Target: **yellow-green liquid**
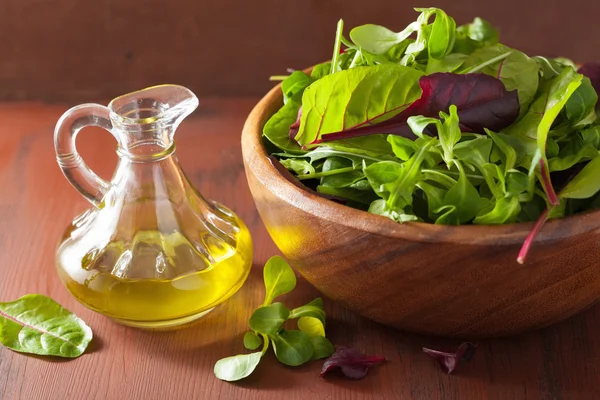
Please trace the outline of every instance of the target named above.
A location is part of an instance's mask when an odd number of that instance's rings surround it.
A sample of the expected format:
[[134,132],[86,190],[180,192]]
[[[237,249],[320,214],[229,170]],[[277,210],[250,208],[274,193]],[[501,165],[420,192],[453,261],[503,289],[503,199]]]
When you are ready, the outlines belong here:
[[112,242],[97,251],[75,251],[79,244],[69,237],[74,229],[68,229],[63,242],[57,251],[57,267],[61,278],[70,292],[85,306],[127,325],[150,328],[157,328],[178,325],[191,321],[203,315],[235,293],[243,285],[251,267],[253,252],[250,234],[243,222],[237,220],[239,229],[234,242],[235,246],[216,240],[205,240],[206,253],[211,255],[212,264],[181,233],[164,234],[157,231],[139,231],[127,246],[121,242]]

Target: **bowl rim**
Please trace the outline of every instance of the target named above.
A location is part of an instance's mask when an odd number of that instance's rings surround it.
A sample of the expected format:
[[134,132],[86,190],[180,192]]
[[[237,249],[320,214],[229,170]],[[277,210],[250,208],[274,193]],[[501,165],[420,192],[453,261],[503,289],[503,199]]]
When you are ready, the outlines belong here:
[[[335,224],[382,236],[417,242],[465,244],[476,245],[521,245],[536,222],[524,222],[496,225],[437,225],[425,222],[411,222],[399,223],[385,217],[343,205],[322,197],[307,188],[295,184],[284,177],[270,161],[262,140],[262,131],[265,123],[283,104],[283,97],[280,83],[268,92],[254,107],[246,119],[242,133],[242,152],[245,166],[269,191],[287,203],[305,212]],[[586,233],[600,227],[600,208],[562,218],[547,221],[534,239],[534,243],[546,243]]]

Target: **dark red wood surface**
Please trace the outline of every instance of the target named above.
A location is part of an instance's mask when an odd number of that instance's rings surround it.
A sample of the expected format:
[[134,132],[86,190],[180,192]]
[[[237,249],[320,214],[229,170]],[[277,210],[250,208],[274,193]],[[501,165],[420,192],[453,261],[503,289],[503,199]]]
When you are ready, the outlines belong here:
[[[418,336],[400,332],[366,320],[325,299],[328,316],[328,335],[335,344],[353,346],[367,353],[384,355],[389,361],[373,369],[363,381],[348,381],[336,376],[326,379],[318,377],[322,362],[318,361],[298,368],[285,367],[269,354],[250,378],[234,385],[220,381],[213,376],[213,365],[219,358],[245,351],[242,342],[249,314],[262,300],[261,266],[277,251],[258,217],[246,183],[240,151],[240,132],[245,118],[257,99],[201,99],[201,109],[182,124],[176,136],[180,161],[191,180],[205,196],[222,202],[236,211],[251,228],[255,245],[255,263],[248,281],[232,299],[189,328],[171,332],[147,332],[121,326],[83,307],[72,298],[62,285],[54,269],[54,250],[62,231],[74,216],[89,205],[64,179],[55,161],[52,140],[53,125],[68,106],[33,103],[0,104],[0,301],[13,300],[27,293],[41,293],[52,297],[84,319],[94,331],[95,338],[86,354],[76,360],[59,360],[23,355],[0,347],[0,400],[91,399],[461,399],[591,399],[600,398],[600,306],[552,327],[506,339],[480,341],[474,358],[469,364],[461,365],[455,375],[445,376],[433,361],[419,350],[422,346],[453,348],[459,341]],[[91,128],[82,132],[78,143],[87,164],[108,179],[115,165],[115,144],[107,133]],[[301,279],[296,290],[283,299],[292,307],[318,296],[317,292]]]
[[418,17],[413,7],[442,7],[461,25],[480,15],[499,29],[502,42],[533,55],[564,56],[580,61],[600,60],[600,2],[592,0],[419,0],[315,0],[293,1],[271,0],[221,0],[217,1],[181,0],[90,1],[80,0],[1,0],[0,6],[0,99],[30,99],[90,101],[102,96],[112,97],[147,86],[163,83],[180,83],[203,95],[263,95],[270,85],[267,79],[271,75],[284,74],[287,68],[304,68],[331,57],[337,20],[343,17],[347,28],[366,23],[383,24],[398,32]]

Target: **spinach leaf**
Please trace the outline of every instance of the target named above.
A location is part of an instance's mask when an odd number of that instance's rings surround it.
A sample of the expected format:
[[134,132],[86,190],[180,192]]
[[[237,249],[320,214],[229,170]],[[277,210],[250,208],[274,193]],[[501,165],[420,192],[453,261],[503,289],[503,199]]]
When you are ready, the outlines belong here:
[[305,153],[295,140],[290,139],[289,134],[290,126],[296,122],[301,103],[294,98],[288,100],[286,104],[267,121],[263,129],[263,136],[265,137],[274,145],[285,152],[291,154],[301,154]]
[[474,41],[479,42],[484,45],[489,45],[498,43],[499,38],[497,30],[487,21],[477,16],[472,23],[463,25],[458,27],[456,31],[464,34]]
[[92,332],[85,322],[53,300],[45,296],[37,294],[28,294],[15,301],[0,303],[0,343],[10,349],[18,352],[73,358],[79,357],[83,354],[93,337]]
[[299,94],[301,95],[305,88],[309,86],[314,80],[312,77],[301,71],[294,71],[292,74],[282,81],[281,86],[284,97],[284,104],[288,102],[289,99]]

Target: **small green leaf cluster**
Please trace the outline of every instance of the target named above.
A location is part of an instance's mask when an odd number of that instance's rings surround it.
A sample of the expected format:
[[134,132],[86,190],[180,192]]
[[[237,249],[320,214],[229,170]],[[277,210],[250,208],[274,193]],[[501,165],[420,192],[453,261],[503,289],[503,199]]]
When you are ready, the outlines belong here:
[[[325,314],[322,299],[318,298],[300,307],[290,309],[280,302],[273,302],[276,298],[293,290],[296,284],[296,277],[292,269],[284,259],[278,256],[274,256],[267,261],[263,270],[264,283],[266,292],[263,305],[255,310],[249,320],[250,331],[245,334],[243,341],[245,347],[249,350],[256,350],[262,345],[261,351],[229,357],[220,360],[215,364],[214,371],[217,378],[227,381],[234,381],[242,379],[250,375],[258,365],[262,357],[271,345],[278,360],[287,366],[299,366],[309,361],[328,357],[334,352],[334,348],[330,341],[325,337]],[[289,329],[284,325],[291,320],[297,320],[297,329]]]

